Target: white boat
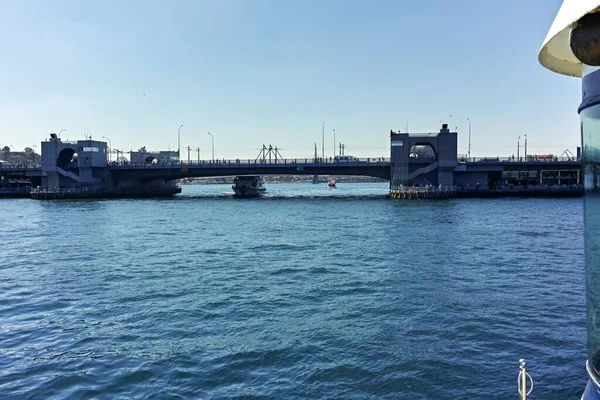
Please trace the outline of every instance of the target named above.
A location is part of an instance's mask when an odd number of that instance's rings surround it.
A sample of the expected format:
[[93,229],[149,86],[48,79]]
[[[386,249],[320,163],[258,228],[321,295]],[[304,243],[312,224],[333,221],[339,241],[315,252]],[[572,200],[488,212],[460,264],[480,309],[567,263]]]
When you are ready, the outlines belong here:
[[266,191],[263,178],[260,176],[237,176],[234,180],[234,185],[232,185],[232,188],[236,197],[257,197]]
[[336,182],[335,180],[331,180],[329,181],[328,181],[327,185],[327,189],[336,189]]

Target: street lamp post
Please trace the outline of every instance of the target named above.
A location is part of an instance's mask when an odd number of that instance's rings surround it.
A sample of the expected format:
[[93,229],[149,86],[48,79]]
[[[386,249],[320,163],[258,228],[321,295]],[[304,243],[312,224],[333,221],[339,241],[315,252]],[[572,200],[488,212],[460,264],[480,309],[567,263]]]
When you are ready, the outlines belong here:
[[180,131],[183,126],[183,124],[182,123],[178,129],[178,162],[181,163],[180,154]]
[[102,136],[102,138],[107,139],[109,143],[109,164],[111,161],[111,156],[112,146],[111,141],[108,137]]
[[60,136],[62,132],[66,131],[66,129],[63,129],[59,131],[58,133],[58,137],[60,140]]
[[471,123],[470,118],[467,118],[467,119],[469,126],[468,144],[468,158],[470,161],[471,153]]
[[209,132],[207,133],[211,136],[212,152],[212,161],[213,163],[215,159],[214,158],[214,139],[213,135]]
[[323,160],[321,161],[324,161],[324,146],[325,148],[324,143],[324,130],[325,122],[323,122],[322,127],[322,158]]
[[520,161],[519,153],[520,149],[520,136],[518,137],[517,152],[517,161]]
[[198,166],[200,163],[200,148],[199,146],[196,150],[198,154]]
[[525,140],[524,145],[524,156],[526,162],[527,160],[527,134],[524,135]]
[[191,147],[188,145],[187,149],[188,153],[188,163],[189,165],[191,161],[190,156]]

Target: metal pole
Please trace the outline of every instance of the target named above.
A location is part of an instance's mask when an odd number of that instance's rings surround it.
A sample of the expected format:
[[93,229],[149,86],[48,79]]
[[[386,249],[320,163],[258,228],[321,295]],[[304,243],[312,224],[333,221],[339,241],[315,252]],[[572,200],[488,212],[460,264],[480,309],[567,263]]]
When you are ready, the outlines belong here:
[[322,158],[323,160],[321,161],[324,161],[324,130],[325,122],[323,122],[322,127]]
[[212,150],[212,161],[213,163],[215,159],[214,158],[214,139],[213,135],[209,132],[207,133],[211,136]]
[[471,155],[471,122],[469,118],[467,118],[467,120],[469,124],[469,129],[468,146],[468,159],[470,159]]
[[525,369],[524,364],[525,364],[524,360],[520,360],[520,392],[519,390],[521,397],[522,400],[526,400],[527,399],[526,380],[526,374],[524,373]]
[[183,126],[183,124],[182,123],[178,129],[178,160],[179,164],[181,162],[180,155],[180,131]]
[[200,149],[199,147],[195,150],[197,150],[198,156],[198,164],[200,164]]
[[519,155],[520,145],[520,135],[518,138],[517,154],[517,161],[520,161]]
[[60,136],[62,132],[66,131],[66,129],[63,129],[59,131],[58,133],[58,137],[60,140]]
[[190,164],[190,152],[191,148],[188,144],[187,151],[188,149],[188,164]]
[[[519,362],[520,365],[519,370],[520,368],[518,379],[518,390],[521,400],[527,400],[527,396],[533,391],[534,384],[532,378],[528,373],[526,367],[526,362],[524,359],[520,359]],[[527,387],[527,382],[529,379],[530,385],[529,390]]]
[[102,138],[107,139],[109,143],[109,164],[111,161],[111,152],[112,146],[111,141],[108,137],[102,136]]
[[524,137],[525,137],[524,152],[525,161],[527,161],[527,134],[525,134]]

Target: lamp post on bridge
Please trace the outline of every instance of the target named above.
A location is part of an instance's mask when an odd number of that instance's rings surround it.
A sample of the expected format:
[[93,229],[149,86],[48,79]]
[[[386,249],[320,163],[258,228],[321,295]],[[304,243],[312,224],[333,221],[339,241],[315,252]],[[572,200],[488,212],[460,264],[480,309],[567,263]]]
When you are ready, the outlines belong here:
[[187,148],[188,154],[188,164],[190,164],[190,154],[191,148],[188,144]]
[[323,122],[322,127],[322,157],[323,161],[322,159],[323,162],[325,157],[324,154],[324,147],[325,149],[324,140],[324,132],[325,122]]
[[519,153],[520,149],[520,137],[521,139],[520,135],[518,138],[517,151],[517,161],[520,161]]
[[183,124],[182,123],[178,129],[178,158],[178,162],[181,163],[180,152],[180,133],[181,129],[183,126]]
[[468,158],[470,161],[471,153],[471,123],[470,118],[467,118],[467,119],[469,126],[468,143]]
[[108,137],[104,136],[102,136],[102,138],[107,139],[109,143],[109,164],[111,161],[111,156],[112,146],[111,141]]
[[198,166],[200,163],[200,148],[199,146],[196,150],[198,155]]
[[66,129],[63,129],[59,131],[58,133],[58,137],[60,140],[60,136],[62,132],[66,131]]
[[211,136],[212,152],[212,162],[216,161],[215,160],[214,155],[214,138],[212,134],[210,133],[212,132],[208,132],[208,136],[209,135]]
[[525,140],[524,145],[524,156],[526,162],[527,160],[527,134],[524,135]]

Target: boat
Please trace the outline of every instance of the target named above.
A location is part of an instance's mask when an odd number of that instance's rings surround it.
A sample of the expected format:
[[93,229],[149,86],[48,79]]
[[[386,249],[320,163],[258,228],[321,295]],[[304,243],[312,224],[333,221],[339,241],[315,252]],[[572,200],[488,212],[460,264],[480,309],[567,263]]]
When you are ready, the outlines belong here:
[[331,180],[329,181],[328,181],[327,185],[327,189],[336,189],[336,182],[335,180]]
[[232,188],[236,197],[257,197],[264,193],[267,190],[264,186],[264,179],[260,176],[237,176],[234,180],[234,185],[232,185]]

